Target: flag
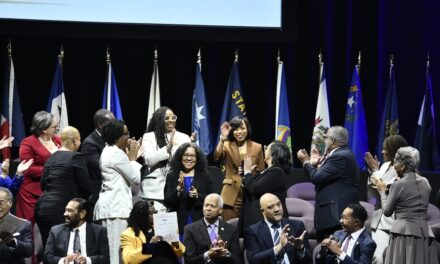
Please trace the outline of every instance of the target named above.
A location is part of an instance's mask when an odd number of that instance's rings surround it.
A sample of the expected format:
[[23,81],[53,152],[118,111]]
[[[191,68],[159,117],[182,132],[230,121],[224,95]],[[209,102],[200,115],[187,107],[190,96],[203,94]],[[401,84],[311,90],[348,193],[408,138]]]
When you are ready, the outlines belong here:
[[153,72],[151,80],[150,91],[148,108],[147,117],[147,122],[149,122],[154,113],[161,105],[160,99],[159,78],[159,73],[157,59],[158,55],[157,54],[157,48],[154,53],[154,61]]
[[205,93],[204,85],[201,73],[201,66],[200,59],[196,66],[196,75],[195,88],[193,93],[192,102],[192,130],[196,135],[196,144],[200,147],[202,151],[205,155],[209,155],[213,150],[214,146],[212,140],[212,136],[210,120],[209,115],[208,106]]
[[319,79],[320,77],[319,91],[317,104],[315,116],[315,120],[312,138],[312,148],[316,148],[320,153],[321,155],[324,154],[325,148],[324,136],[328,128],[330,128],[330,122],[328,102],[327,95],[327,89],[325,73],[324,64],[321,60],[320,63],[320,74]]
[[349,135],[348,147],[352,150],[354,154],[358,164],[361,169],[365,167],[365,163],[364,158],[365,154],[368,150],[368,143],[366,123],[365,114],[363,106],[362,93],[360,80],[359,75],[359,71],[360,65],[356,65],[353,72],[351,83],[349,90],[346,109],[345,122],[344,126],[347,130]]
[[276,101],[276,110],[275,139],[276,139],[285,143],[292,153],[291,136],[290,120],[289,111],[288,98],[286,84],[286,80],[283,63],[280,59],[278,62],[277,88]]
[[420,154],[420,160],[419,169],[423,171],[432,170],[440,170],[440,159],[438,147],[436,138],[435,123],[435,115],[433,99],[431,79],[429,69],[429,63],[428,61],[426,72],[426,82],[425,93],[422,104],[417,125],[416,136],[415,140],[414,147],[418,149]]
[[64,127],[68,126],[68,118],[66,101],[65,97],[63,80],[62,71],[62,62],[64,54],[64,51],[61,51],[61,53],[58,57],[56,68],[53,80],[50,94],[47,107],[47,112],[51,113],[59,122],[59,131],[61,131]]
[[381,151],[383,146],[383,142],[385,138],[391,135],[397,135],[399,132],[398,109],[397,97],[397,93],[395,81],[394,65],[391,59],[390,68],[390,76],[386,98],[379,129],[379,134],[376,149],[376,153],[379,161],[383,161],[383,156]]
[[[15,138],[11,145],[18,147],[25,136],[25,132],[19,96],[15,77],[15,73],[13,61],[12,57],[11,44],[9,44],[8,47],[9,58],[8,59],[8,66],[6,74],[5,83],[2,95],[2,102],[0,124],[0,138],[13,136]],[[8,147],[2,150],[3,159],[10,158],[10,151]]]
[[[220,126],[226,121],[230,120],[236,116],[246,116],[246,106],[244,100],[240,81],[238,63],[238,55],[236,52],[236,57],[230,73],[228,84],[222,110],[220,121]],[[219,132],[218,139],[220,135],[220,130]]]
[[107,53],[107,75],[105,83],[103,99],[102,108],[109,110],[114,114],[116,119],[122,119],[122,113],[120,104],[114,72],[111,65],[110,55],[111,54]]

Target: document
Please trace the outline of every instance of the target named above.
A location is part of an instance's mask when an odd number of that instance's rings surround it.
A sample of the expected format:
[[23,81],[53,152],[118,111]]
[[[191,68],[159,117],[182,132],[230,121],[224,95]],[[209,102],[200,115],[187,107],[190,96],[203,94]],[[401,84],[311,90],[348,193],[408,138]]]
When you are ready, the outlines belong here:
[[155,214],[153,215],[154,227],[155,235],[158,236],[162,236],[164,240],[168,242],[172,242],[179,241],[179,234],[177,217],[177,213],[175,212],[172,212],[168,213],[161,213]]

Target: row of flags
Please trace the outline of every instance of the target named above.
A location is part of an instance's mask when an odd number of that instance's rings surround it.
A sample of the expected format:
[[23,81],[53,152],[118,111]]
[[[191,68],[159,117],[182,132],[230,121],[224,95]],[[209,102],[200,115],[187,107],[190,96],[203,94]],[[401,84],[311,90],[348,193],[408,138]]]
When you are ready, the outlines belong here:
[[[348,146],[353,150],[360,168],[365,168],[364,155],[368,150],[368,143],[366,121],[362,98],[362,92],[360,78],[360,55],[354,68],[351,82],[348,92],[344,127],[348,130],[349,134]],[[426,86],[417,126],[416,138],[414,146],[419,149],[421,157],[420,170],[440,170],[439,152],[437,147],[432,89],[428,60],[426,71]],[[18,91],[16,85],[11,43],[8,47],[9,62],[2,97],[0,133],[0,138],[14,136],[14,146],[18,146],[25,135]],[[195,73],[195,86],[192,98],[192,131],[196,136],[196,142],[200,147],[205,155],[211,154],[219,137],[214,142],[212,133],[208,106],[202,74],[202,63],[200,49],[197,58]],[[276,100],[275,139],[285,142],[291,151],[292,144],[287,86],[283,61],[278,56],[278,65],[276,91]],[[324,136],[327,129],[331,126],[324,64],[321,53],[319,59],[319,88],[312,140],[312,147],[323,153],[325,149]],[[230,74],[220,120],[220,125],[236,116],[246,116],[246,106],[240,80],[238,51],[236,51],[233,65]],[[376,148],[377,156],[381,159],[382,143],[385,137],[399,133],[397,98],[393,59],[390,62],[389,84],[379,131],[378,144]],[[60,120],[60,130],[68,125],[68,118],[62,73],[64,52],[62,48],[58,57],[50,94],[46,111],[50,112]],[[122,119],[122,112],[116,83],[115,74],[112,68],[110,54],[107,49],[107,72],[103,94],[102,107],[111,110],[117,119]],[[148,122],[154,111],[161,107],[157,48],[154,52],[154,64],[149,96],[148,114]],[[2,154],[4,158],[10,157],[9,149],[5,149]]]

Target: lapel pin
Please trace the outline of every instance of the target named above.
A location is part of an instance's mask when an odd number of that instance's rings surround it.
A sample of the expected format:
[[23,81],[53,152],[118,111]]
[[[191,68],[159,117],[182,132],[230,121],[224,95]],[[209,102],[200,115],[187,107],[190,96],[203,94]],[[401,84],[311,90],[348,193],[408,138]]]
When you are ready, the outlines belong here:
[[219,228],[222,230],[220,231],[224,231],[224,227]]

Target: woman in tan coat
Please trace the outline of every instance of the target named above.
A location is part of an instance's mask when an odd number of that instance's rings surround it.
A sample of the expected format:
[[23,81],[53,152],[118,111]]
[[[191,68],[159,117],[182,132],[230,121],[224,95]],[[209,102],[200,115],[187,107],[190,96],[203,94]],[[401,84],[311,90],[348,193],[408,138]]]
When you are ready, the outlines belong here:
[[256,171],[262,171],[264,168],[264,162],[262,145],[250,140],[252,133],[251,127],[247,118],[246,117],[236,116],[229,123],[227,122],[223,123],[221,127],[221,134],[219,142],[214,153],[214,159],[217,161],[222,161],[225,168],[225,178],[223,182],[223,188],[221,194],[224,201],[224,205],[222,214],[224,221],[239,217],[243,196],[242,187],[243,165],[243,161],[246,157],[250,157],[252,161],[252,165],[256,167]]

